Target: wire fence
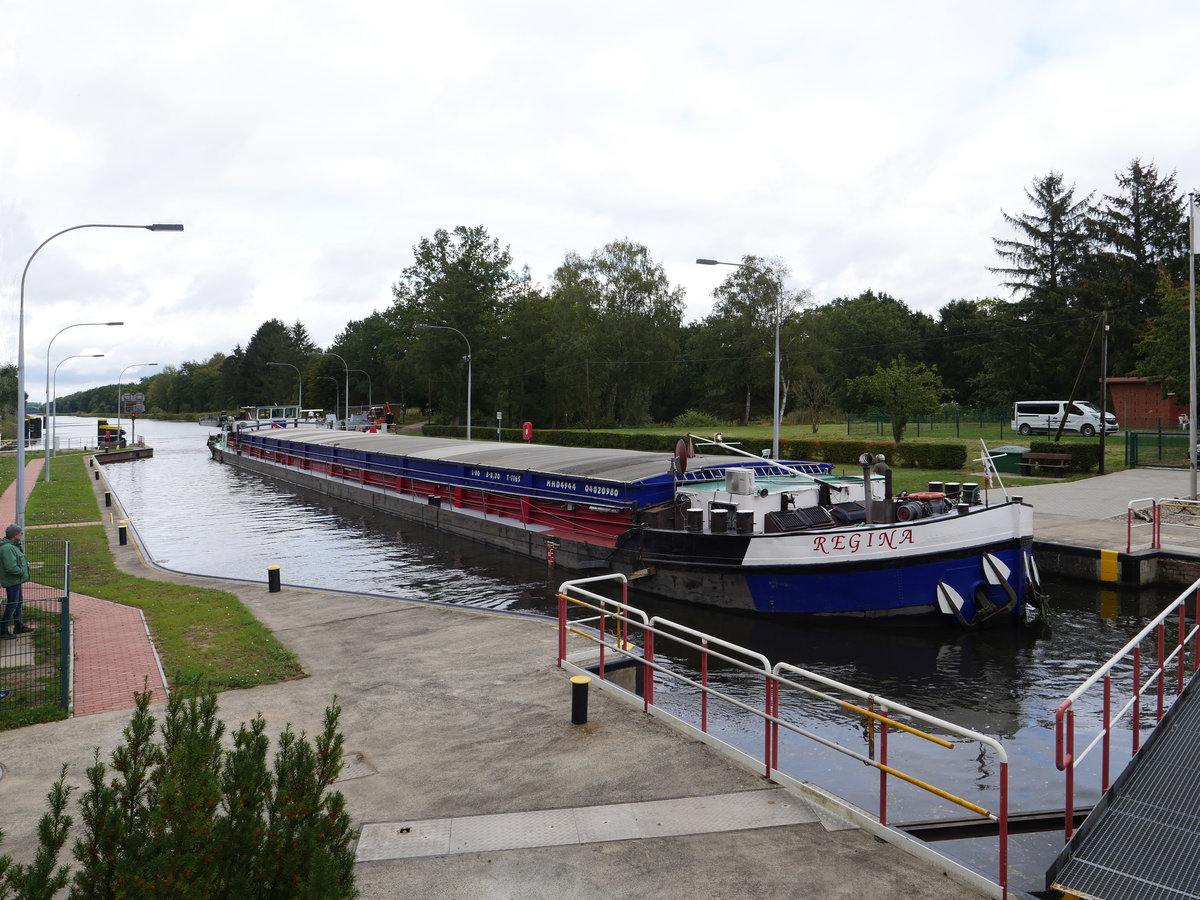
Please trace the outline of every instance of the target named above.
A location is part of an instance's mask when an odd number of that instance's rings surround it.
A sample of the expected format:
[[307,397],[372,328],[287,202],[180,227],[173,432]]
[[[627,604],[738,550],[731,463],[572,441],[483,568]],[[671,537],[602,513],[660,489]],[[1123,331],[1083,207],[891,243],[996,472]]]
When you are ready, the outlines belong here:
[[1145,466],[1190,468],[1190,464],[1188,451],[1190,436],[1187,431],[1169,430],[1160,429],[1156,431],[1131,431],[1125,435],[1127,464],[1131,467]]
[[30,569],[31,581],[23,585],[22,621],[31,631],[0,641],[0,712],[57,704],[67,709],[70,703],[70,682],[69,543],[65,541],[32,539],[25,542],[24,548]]
[[[960,409],[945,411],[933,416],[918,416],[907,420],[904,433],[906,437],[930,437],[979,438],[1000,440],[1013,437],[1010,410],[970,410]],[[872,435],[885,439],[892,439],[892,419],[886,413],[867,415],[846,414],[846,435],[851,436],[865,436]]]

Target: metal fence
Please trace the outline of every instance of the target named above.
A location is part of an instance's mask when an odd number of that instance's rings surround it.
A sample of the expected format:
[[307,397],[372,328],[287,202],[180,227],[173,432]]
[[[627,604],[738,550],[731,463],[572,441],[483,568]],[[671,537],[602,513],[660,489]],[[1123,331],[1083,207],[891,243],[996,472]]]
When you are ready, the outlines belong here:
[[0,642],[0,711],[56,705],[68,710],[70,701],[69,541],[32,539],[23,542],[32,580],[23,586],[22,620],[34,630]]
[[[865,811],[855,821],[885,841],[898,833],[888,829],[888,795],[900,781],[974,813],[980,823],[994,822],[998,839],[998,893],[987,880],[939,856],[938,863],[992,896],[1008,897],[1008,753],[1002,744],[994,738],[787,663],[772,663],[763,654],[628,605],[626,576],[614,574],[564,581],[559,588],[557,664],[581,676],[596,675],[605,690],[624,690],[613,677],[625,663],[637,668],[635,687],[644,711],[673,721],[686,732],[758,770],[766,779],[799,787],[807,782],[802,773],[781,769],[781,743],[804,746],[804,752],[782,755],[792,761],[822,747],[855,761],[878,773],[878,815]],[[908,737],[950,750],[959,745],[978,747],[977,752],[958,755],[958,764],[980,769],[981,777],[974,778],[977,800],[988,790],[998,803],[992,811],[899,768],[911,752],[914,742],[896,739]],[[716,703],[751,722],[746,733],[755,731],[754,718],[762,725],[761,756],[738,748],[709,731],[710,716]],[[802,709],[821,709],[825,716],[843,716],[854,725],[852,742],[842,744],[827,731],[819,733],[803,718]],[[745,690],[715,685],[709,680],[710,664],[746,673]],[[680,706],[669,711],[654,701],[658,689],[674,695]],[[677,655],[699,657],[699,676],[679,664]],[[620,601],[591,591],[606,586],[620,589]],[[569,640],[579,640],[586,648],[581,656],[568,655]],[[946,762],[936,772],[944,775]],[[587,657],[588,668],[579,665]]]
[[[950,437],[981,437],[1000,440],[1013,435],[1010,411],[998,410],[951,410],[938,415],[913,417],[906,422],[905,437],[941,436]],[[867,415],[846,414],[846,434],[862,436],[873,435],[889,440],[892,436],[892,425],[890,416],[880,413]]]
[[1126,458],[1128,467],[1144,466],[1189,468],[1188,447],[1190,438],[1188,431],[1168,430],[1160,430],[1154,431],[1131,431],[1126,433]]

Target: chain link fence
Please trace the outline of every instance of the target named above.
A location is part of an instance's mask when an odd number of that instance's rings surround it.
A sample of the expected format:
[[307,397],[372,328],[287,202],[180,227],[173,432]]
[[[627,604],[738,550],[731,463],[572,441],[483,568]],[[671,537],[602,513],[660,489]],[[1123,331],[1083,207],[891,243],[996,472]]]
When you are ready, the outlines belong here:
[[24,542],[25,555],[29,563],[31,580],[23,586],[22,619],[33,631],[0,641],[0,712],[56,704],[68,710],[70,701],[69,543],[65,541],[30,539]]

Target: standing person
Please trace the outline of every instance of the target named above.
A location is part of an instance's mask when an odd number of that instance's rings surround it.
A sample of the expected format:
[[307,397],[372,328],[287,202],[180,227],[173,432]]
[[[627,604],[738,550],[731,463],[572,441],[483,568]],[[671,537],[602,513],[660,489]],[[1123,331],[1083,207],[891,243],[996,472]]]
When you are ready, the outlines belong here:
[[21,542],[23,531],[19,525],[11,524],[5,529],[5,537],[0,543],[0,585],[5,588],[7,598],[0,623],[0,639],[10,639],[20,634],[32,632],[32,628],[24,624],[22,618],[23,597],[22,592],[23,584],[30,579],[29,567]]

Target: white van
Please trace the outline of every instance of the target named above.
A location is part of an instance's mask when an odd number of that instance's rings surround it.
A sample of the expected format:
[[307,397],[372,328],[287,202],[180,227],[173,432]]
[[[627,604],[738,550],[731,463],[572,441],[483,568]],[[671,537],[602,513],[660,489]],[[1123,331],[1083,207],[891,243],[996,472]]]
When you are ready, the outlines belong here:
[[[1085,437],[1093,436],[1099,432],[1102,414],[1094,405],[1085,401],[1022,401],[1014,404],[1011,427],[1023,437],[1036,432],[1056,432],[1067,410],[1065,430],[1078,432]],[[1109,434],[1119,429],[1116,417],[1110,413],[1104,413],[1105,428]]]

